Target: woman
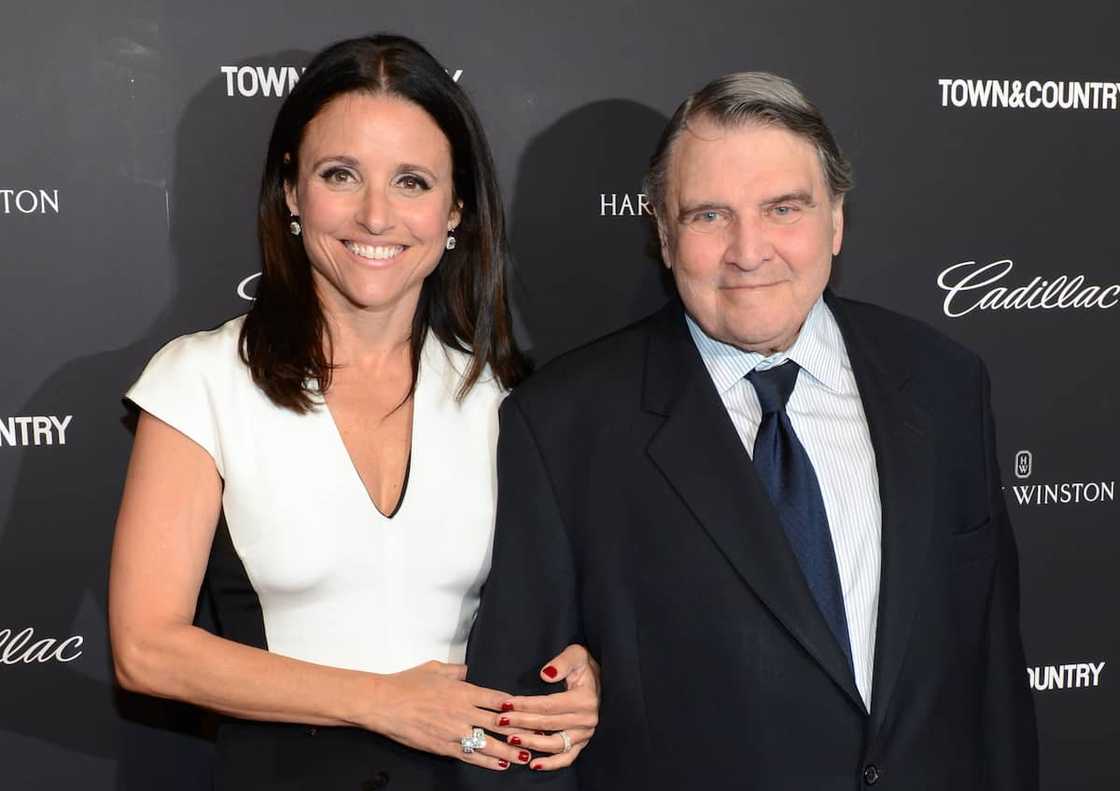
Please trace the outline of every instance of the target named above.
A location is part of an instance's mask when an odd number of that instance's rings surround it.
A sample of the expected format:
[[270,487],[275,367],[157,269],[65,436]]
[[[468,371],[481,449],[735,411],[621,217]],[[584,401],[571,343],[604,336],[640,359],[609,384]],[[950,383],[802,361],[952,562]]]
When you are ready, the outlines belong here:
[[[597,707],[597,669],[581,647],[571,646],[540,670],[542,680],[565,681],[568,691],[545,697],[514,697],[464,683],[463,651],[489,564],[498,403],[527,370],[512,338],[503,280],[504,228],[492,157],[467,97],[424,49],[406,38],[379,36],[338,43],[315,57],[279,112],[268,150],[259,206],[262,276],[251,312],[214,330],[176,339],[157,354],[128,395],[141,412],[117,527],[110,582],[110,627],[118,679],[129,689],[193,702],[230,715],[219,733],[217,788],[377,788],[451,788],[449,755],[499,772],[516,762],[545,770],[569,765],[592,735]],[[204,573],[214,594],[222,637],[191,626]],[[482,728],[507,736],[487,739]]]

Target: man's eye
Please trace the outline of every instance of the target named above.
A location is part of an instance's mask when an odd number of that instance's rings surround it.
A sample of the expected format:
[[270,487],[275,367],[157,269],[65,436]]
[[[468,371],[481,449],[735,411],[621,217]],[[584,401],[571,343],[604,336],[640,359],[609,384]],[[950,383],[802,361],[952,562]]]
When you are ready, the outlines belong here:
[[701,224],[711,224],[719,221],[721,217],[719,212],[714,210],[704,210],[695,213],[691,216],[692,221]]
[[794,204],[782,204],[770,207],[767,211],[769,217],[778,222],[787,223],[795,222],[801,214],[801,207]]

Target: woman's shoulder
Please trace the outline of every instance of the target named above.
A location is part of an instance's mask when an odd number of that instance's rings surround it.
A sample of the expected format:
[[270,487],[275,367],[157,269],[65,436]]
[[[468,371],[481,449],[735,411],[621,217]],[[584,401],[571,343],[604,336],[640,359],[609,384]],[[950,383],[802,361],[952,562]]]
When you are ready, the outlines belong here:
[[246,316],[240,315],[212,329],[194,332],[177,337],[168,342],[152,356],[149,366],[171,367],[186,367],[201,373],[219,373],[228,369],[235,369],[241,366],[239,351],[241,330]]
[[[469,351],[443,343],[434,333],[429,333],[422,351],[422,366],[437,374],[442,381],[443,389],[449,394],[453,395],[457,394],[474,359]],[[492,371],[489,365],[485,365],[478,378],[468,392],[463,400],[490,400],[502,398],[507,392]]]

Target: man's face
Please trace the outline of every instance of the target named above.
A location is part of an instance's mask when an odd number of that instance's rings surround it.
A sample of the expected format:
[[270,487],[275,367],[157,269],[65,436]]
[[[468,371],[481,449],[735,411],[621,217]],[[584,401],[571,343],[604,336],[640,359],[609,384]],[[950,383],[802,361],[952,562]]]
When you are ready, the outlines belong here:
[[842,197],[832,200],[817,151],[807,140],[782,128],[754,125],[723,128],[702,117],[691,122],[674,144],[668,170],[664,216],[658,215],[662,252],[688,313],[709,336],[746,350],[766,354],[786,349],[793,343],[807,314],[825,288],[830,275],[832,257],[840,251],[843,228]]

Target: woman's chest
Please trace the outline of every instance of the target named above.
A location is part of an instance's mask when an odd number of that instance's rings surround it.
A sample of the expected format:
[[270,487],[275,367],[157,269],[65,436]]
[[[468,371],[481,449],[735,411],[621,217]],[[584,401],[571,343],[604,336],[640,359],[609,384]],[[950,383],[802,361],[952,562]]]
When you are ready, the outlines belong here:
[[257,592],[298,593],[385,587],[394,580],[426,579],[433,586],[463,589],[477,583],[479,575],[489,564],[496,491],[494,468],[496,430],[478,417],[419,403],[413,423],[407,489],[397,512],[390,520],[374,506],[361,473],[330,413],[324,407],[306,415],[269,413],[245,420],[234,429],[238,439],[225,449],[226,475],[223,503],[232,541]]

